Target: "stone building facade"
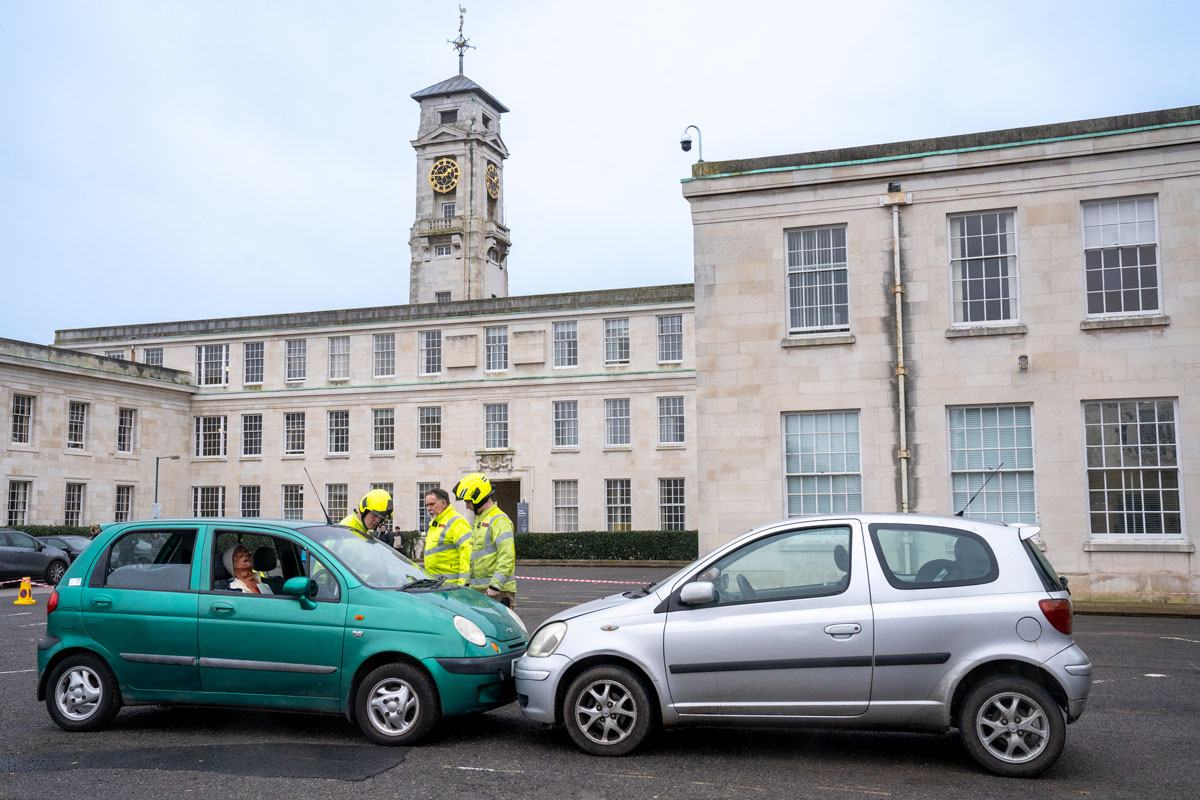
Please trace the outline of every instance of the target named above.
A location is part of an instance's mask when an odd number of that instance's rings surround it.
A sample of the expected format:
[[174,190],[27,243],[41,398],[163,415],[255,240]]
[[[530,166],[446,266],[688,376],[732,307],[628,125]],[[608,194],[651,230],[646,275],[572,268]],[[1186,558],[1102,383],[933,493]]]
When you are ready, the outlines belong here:
[[968,505],[969,515],[1040,524],[1048,555],[1084,598],[1197,601],[1200,573],[1191,534],[1200,528],[1200,423],[1200,106],[1131,116],[781,157],[697,164],[684,189],[694,221],[698,463],[697,521],[703,551],[748,526],[791,514],[856,508],[950,514]]

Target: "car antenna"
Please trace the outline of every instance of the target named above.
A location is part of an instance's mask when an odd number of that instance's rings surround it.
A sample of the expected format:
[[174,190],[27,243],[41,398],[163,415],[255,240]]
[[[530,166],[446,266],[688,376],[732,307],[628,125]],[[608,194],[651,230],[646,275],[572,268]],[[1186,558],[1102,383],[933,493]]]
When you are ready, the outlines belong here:
[[965,511],[971,504],[977,496],[987,485],[994,476],[1003,465],[1001,461],[996,467],[991,470],[982,485],[974,493],[963,508],[956,512],[953,516],[962,517]]
[[304,467],[303,470],[313,489],[319,504],[325,516],[327,525],[333,525],[329,514],[311,477],[306,467]]

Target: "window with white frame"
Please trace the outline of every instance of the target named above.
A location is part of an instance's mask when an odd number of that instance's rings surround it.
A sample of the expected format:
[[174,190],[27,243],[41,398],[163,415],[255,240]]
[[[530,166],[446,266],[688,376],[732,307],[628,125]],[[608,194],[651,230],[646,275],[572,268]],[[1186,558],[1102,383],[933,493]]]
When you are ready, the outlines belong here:
[[783,417],[784,429],[786,508],[789,517],[818,513],[860,512],[862,508],[862,488],[859,415],[857,411],[785,413]]
[[955,324],[972,325],[1014,321],[1018,320],[1018,270],[1015,213],[1010,210],[949,216],[949,235],[953,320]]
[[425,496],[433,489],[440,488],[440,482],[417,482],[417,528],[420,532],[428,530],[431,520],[425,505]]
[[658,363],[680,363],[683,359],[683,336],[682,315],[664,315],[657,317],[658,345]]
[[226,453],[226,415],[213,415],[211,416],[198,416],[194,418],[194,457],[224,457]]
[[32,435],[34,404],[34,396],[15,394],[12,397],[12,414],[11,435],[10,439],[12,443],[28,445],[32,444]]
[[631,444],[630,427],[630,400],[627,398],[605,399],[605,446],[627,446]]
[[376,483],[370,483],[370,491],[378,490],[382,490],[388,493],[388,495],[394,498],[394,484],[391,482],[380,482]]
[[243,385],[258,385],[263,383],[265,359],[264,358],[265,346],[264,342],[245,342],[243,346]]
[[196,361],[195,376],[199,386],[227,385],[228,380],[228,344],[216,344],[212,345],[196,345]]
[[451,202],[445,202],[441,204],[442,218],[445,219],[449,219],[456,216],[455,209],[455,203]]
[[948,408],[950,443],[952,511],[969,517],[1003,523],[1035,523],[1037,518],[1033,447],[1032,408],[1029,404]]
[[788,334],[795,334],[849,330],[847,247],[846,226],[838,225],[787,232]]
[[305,453],[305,412],[284,412],[284,455],[300,455]]
[[261,414],[242,414],[241,419],[241,456],[246,457],[262,456],[262,430],[263,422]]
[[447,291],[439,291],[435,293],[435,303],[446,303],[451,302],[451,292]]
[[10,480],[8,486],[7,522],[8,526],[15,526],[27,524],[32,482],[20,480]]
[[112,359],[123,360],[124,358],[124,350],[110,350],[105,352],[105,356]]
[[577,322],[573,321],[554,322],[552,330],[554,367],[571,367],[578,366],[578,341]]
[[261,488],[257,485],[242,485],[240,488],[240,516],[246,518],[258,518],[261,514]]
[[485,448],[492,449],[499,449],[508,448],[509,444],[508,417],[508,404],[485,404],[484,409],[485,433]]
[[606,512],[607,531],[612,532],[620,532],[632,530],[631,479],[626,478],[605,480]]
[[349,434],[350,423],[348,410],[329,410],[327,416],[327,439],[328,453],[332,455],[349,454],[350,439]]
[[434,246],[435,257],[450,257],[452,254],[452,246],[448,244],[438,244]]
[[66,447],[70,449],[82,450],[86,449],[88,404],[83,402],[70,401],[68,412],[68,423]]
[[629,318],[604,319],[605,347],[605,365],[611,365],[628,364],[630,359]]
[[659,444],[681,444],[685,442],[684,398],[680,396],[658,397],[659,415]]
[[225,486],[192,486],[192,517],[225,517]]
[[1176,400],[1168,398],[1086,402],[1083,407],[1090,522],[1092,537],[1150,537],[1179,538],[1182,534],[1180,463],[1178,448],[1178,420]]
[[133,498],[134,486],[130,485],[120,484],[115,487],[116,489],[114,513],[114,521],[119,522],[126,522],[132,519]]
[[394,408],[378,408],[372,409],[373,423],[373,442],[372,453],[390,453],[395,451],[395,413]]
[[419,371],[421,375],[429,375],[440,374],[442,370],[442,342],[441,331],[422,331],[418,332],[419,348]]
[[1084,253],[1087,311],[1088,316],[1112,316],[1158,312],[1161,308],[1157,221],[1157,202],[1155,197],[1143,197],[1083,203]]
[[579,530],[578,488],[578,480],[553,480],[553,516],[554,532],[575,532]]
[[350,336],[334,336],[328,338],[328,362],[329,381],[350,379]]
[[146,348],[143,352],[143,359],[145,364],[155,366],[163,366],[163,348]]
[[85,483],[67,483],[65,487],[64,516],[64,526],[81,526],[84,517]]
[[136,423],[136,409],[128,408],[119,408],[118,419],[116,451],[120,453],[133,453],[135,444],[134,440]]
[[348,513],[348,484],[342,483],[326,484],[326,509],[331,519],[340,520],[346,517]]
[[298,382],[306,380],[306,340],[302,339],[285,340],[286,382]]
[[442,408],[438,406],[418,408],[419,424],[419,449],[423,451],[435,451],[441,449]]
[[393,377],[395,373],[395,333],[390,333],[374,334],[373,341],[374,367],[374,377]]
[[659,495],[660,529],[665,530],[685,530],[686,510],[684,488],[684,478],[659,478]]
[[578,447],[579,441],[578,401],[572,400],[568,401],[553,401],[554,442],[554,447]]
[[485,327],[485,367],[487,371],[499,371],[508,369],[508,326]]
[[284,484],[282,488],[282,511],[283,519],[303,519],[304,513],[304,499],[303,484]]

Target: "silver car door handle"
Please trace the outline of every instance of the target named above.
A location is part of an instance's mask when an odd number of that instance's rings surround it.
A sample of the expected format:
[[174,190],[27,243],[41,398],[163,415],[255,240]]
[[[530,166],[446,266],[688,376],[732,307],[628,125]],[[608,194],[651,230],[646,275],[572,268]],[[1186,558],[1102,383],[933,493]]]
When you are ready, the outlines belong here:
[[221,602],[213,603],[210,607],[210,611],[216,614],[232,614],[234,611],[232,604]]
[[824,628],[825,632],[833,636],[847,636],[860,633],[862,629],[860,624],[855,623],[832,624]]

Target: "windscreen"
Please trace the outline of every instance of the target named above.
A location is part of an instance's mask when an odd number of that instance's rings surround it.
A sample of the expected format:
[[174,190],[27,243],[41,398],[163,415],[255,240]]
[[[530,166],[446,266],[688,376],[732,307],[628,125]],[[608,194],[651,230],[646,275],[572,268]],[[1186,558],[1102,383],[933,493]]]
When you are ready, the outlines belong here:
[[398,589],[416,580],[429,579],[428,574],[393,547],[375,538],[364,538],[349,528],[338,526],[315,526],[304,528],[301,532],[327,549],[364,584],[381,589]]

